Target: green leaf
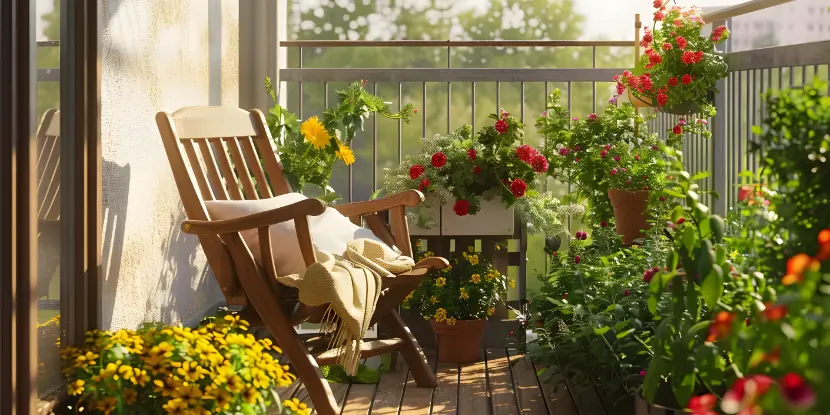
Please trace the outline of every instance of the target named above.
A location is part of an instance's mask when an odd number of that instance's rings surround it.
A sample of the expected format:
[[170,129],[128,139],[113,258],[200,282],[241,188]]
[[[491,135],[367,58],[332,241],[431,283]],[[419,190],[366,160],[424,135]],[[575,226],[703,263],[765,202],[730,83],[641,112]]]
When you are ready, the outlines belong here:
[[711,217],[706,217],[700,221],[699,229],[701,234],[703,238],[709,238],[711,233],[710,218]]
[[725,263],[727,255],[727,249],[723,246],[721,245],[716,248],[715,253],[715,263],[722,266]]
[[724,278],[722,269],[719,265],[715,264],[711,266],[711,270],[704,279],[701,285],[701,292],[707,307],[712,308],[716,307],[724,291]]
[[692,252],[698,238],[694,227],[686,226],[683,231],[681,238],[683,245],[688,252]]
[[695,255],[697,276],[705,276],[709,274],[715,261],[715,255],[711,247],[711,242],[707,240],[702,240],[702,244],[697,250]]
[[759,126],[752,126],[751,130],[754,135],[761,136],[763,133],[763,131],[761,127]]
[[688,402],[693,395],[696,381],[695,374],[695,365],[693,360],[684,356],[678,357],[673,358],[674,366],[670,377],[670,381],[675,397],[678,402]]
[[726,362],[722,354],[718,348],[711,344],[699,346],[695,354],[695,366],[702,381],[711,388],[718,388],[724,384],[726,366]]
[[605,326],[603,327],[596,328],[598,327],[596,327],[593,329],[595,334],[600,335],[600,336],[605,334],[606,333],[610,330],[610,327],[609,326]]
[[716,215],[710,216],[711,225],[712,239],[717,243],[721,242],[723,238],[725,227],[724,220],[720,216]]
[[675,270],[677,267],[679,260],[679,255],[674,251],[670,251],[667,253],[666,260],[666,267],[670,270]]
[[701,180],[707,178],[711,176],[711,173],[708,171],[703,171],[696,173],[691,179],[692,181],[696,181]]
[[684,211],[683,206],[679,205],[678,205],[673,208],[671,215],[672,222],[676,222],[679,218],[684,216]]
[[621,339],[625,337],[636,330],[633,328],[629,329],[625,330],[617,333],[616,337],[617,339]]
[[693,320],[695,321],[699,319],[699,299],[697,290],[696,285],[690,282],[686,284],[686,306],[690,315],[691,315]]
[[651,403],[654,403],[659,386],[662,382],[662,378],[670,371],[671,366],[670,361],[663,358],[662,356],[656,355],[651,361],[646,371],[646,375],[643,386],[644,386],[644,396],[647,401]]

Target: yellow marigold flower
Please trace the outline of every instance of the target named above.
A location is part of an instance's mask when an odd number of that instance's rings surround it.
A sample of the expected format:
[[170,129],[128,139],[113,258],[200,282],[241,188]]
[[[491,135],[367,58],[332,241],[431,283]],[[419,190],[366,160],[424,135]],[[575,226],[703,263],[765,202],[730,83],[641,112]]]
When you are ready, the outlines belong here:
[[233,400],[233,396],[227,391],[223,389],[219,388],[216,392],[215,399],[217,412],[230,410],[230,404]]
[[136,391],[130,388],[128,388],[123,390],[123,395],[124,399],[127,404],[131,404],[135,403],[137,399],[137,395]]
[[438,298],[435,296],[431,296],[430,299],[430,301],[434,304],[439,302]]
[[434,256],[434,253],[432,251],[428,251],[424,253],[424,258],[428,258]]
[[508,284],[510,288],[515,288],[516,284],[516,281],[513,279],[512,279],[508,281]]
[[440,308],[438,309],[437,309],[434,315],[434,319],[438,322],[444,322],[447,318],[447,312],[444,308]]
[[97,410],[104,413],[105,415],[109,415],[112,411],[116,409],[117,401],[116,397],[105,397],[97,400],[96,405]]
[[317,116],[313,116],[301,124],[301,132],[305,140],[313,145],[317,149],[324,149],[329,143],[331,138],[328,132],[319,120]]
[[454,318],[449,318],[446,320],[446,324],[451,326],[456,324],[456,319]]
[[256,402],[260,395],[256,388],[248,388],[243,392],[243,397],[244,401],[250,404],[252,404]]
[[77,396],[83,393],[85,381],[81,379],[77,379],[69,384],[68,387],[70,395],[75,396]]
[[283,401],[283,406],[289,409],[295,413],[303,415],[308,415],[311,413],[311,409],[304,403],[295,398]]
[[475,284],[479,284],[481,282],[481,278],[480,274],[473,274],[471,277],[471,281]]
[[495,312],[495,308],[494,307],[490,307],[487,312],[488,314],[488,316],[492,316]]
[[436,279],[435,284],[435,285],[439,287],[443,287],[446,285],[446,281],[447,282],[445,277],[440,277]]
[[459,298],[462,299],[469,299],[469,295],[465,288],[461,287],[463,288],[460,288],[460,293]]
[[467,251],[471,253],[474,252],[474,247],[472,246],[468,246]]
[[352,165],[355,161],[355,157],[354,153],[352,149],[346,145],[338,142],[338,151],[335,152],[335,155],[347,165]]

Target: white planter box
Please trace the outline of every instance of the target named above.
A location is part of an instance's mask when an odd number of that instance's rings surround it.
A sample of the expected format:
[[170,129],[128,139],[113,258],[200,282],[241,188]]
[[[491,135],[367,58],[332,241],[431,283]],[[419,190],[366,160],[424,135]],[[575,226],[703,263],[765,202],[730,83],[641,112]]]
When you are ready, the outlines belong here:
[[433,208],[432,215],[436,218],[437,226],[430,229],[421,228],[414,224],[410,224],[410,234],[414,236],[512,236],[514,232],[514,208],[506,208],[500,199],[496,198],[490,201],[481,200],[481,208],[476,215],[457,216],[450,205]]

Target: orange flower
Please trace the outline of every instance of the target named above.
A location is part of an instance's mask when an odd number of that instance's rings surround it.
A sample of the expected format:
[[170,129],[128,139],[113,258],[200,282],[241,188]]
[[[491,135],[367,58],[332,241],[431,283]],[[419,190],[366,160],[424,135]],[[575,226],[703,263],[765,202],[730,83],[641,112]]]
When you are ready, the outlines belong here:
[[813,258],[806,254],[802,253],[794,256],[787,261],[787,272],[782,280],[782,284],[787,285],[791,285],[797,282],[801,282],[803,279],[803,273],[808,272],[817,271],[820,267],[820,263],[817,259]]
[[818,241],[820,245],[819,251],[816,256],[817,261],[822,261],[826,260],[830,258],[830,229],[824,229],[819,233],[818,237]]
[[768,302],[769,303],[765,303],[765,309],[762,313],[763,317],[768,321],[772,322],[777,321],[781,319],[786,315],[787,311],[787,307],[784,305],[774,305]]
[[763,353],[756,359],[751,363],[751,367],[755,367],[759,364],[764,363],[776,364],[780,362],[780,347],[775,346],[771,352],[767,353]]
[[716,316],[715,320],[712,321],[709,326],[707,341],[715,341],[724,337],[728,336],[731,331],[732,324],[734,320],[734,315],[726,311],[721,311]]

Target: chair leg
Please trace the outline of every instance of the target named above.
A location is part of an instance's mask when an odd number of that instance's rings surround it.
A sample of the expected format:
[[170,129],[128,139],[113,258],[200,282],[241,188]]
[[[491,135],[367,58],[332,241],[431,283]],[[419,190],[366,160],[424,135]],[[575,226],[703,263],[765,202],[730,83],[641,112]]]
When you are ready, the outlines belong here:
[[437,381],[436,376],[433,370],[429,365],[426,357],[414,336],[404,322],[398,312],[393,310],[383,317],[383,321],[390,335],[403,339],[403,343],[399,351],[406,363],[418,387],[425,388],[433,388],[437,387]]

